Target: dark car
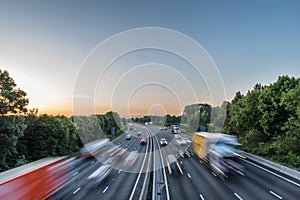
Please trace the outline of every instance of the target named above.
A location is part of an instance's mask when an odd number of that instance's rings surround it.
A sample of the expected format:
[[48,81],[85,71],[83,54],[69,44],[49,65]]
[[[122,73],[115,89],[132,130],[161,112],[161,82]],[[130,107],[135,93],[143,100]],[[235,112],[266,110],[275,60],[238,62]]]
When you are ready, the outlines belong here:
[[130,134],[126,134],[125,137],[126,140],[130,140],[131,139],[131,135]]

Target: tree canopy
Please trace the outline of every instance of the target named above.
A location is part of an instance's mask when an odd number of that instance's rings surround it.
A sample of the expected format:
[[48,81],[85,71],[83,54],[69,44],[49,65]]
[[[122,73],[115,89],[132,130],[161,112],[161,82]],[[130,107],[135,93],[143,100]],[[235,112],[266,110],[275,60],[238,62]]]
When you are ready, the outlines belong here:
[[248,91],[246,95],[242,95],[239,91],[232,101],[229,111],[228,120],[227,118],[228,123],[225,123],[224,131],[227,133],[237,135],[247,151],[266,157],[278,162],[281,162],[294,167],[300,169],[300,152],[299,148],[300,140],[300,80],[293,77],[284,76],[280,76],[276,82],[266,86],[256,84],[252,90]]
[[4,70],[3,72],[0,68],[0,115],[2,116],[12,114],[23,114],[27,112],[27,110],[26,106],[28,105],[29,101],[26,97],[27,94],[22,90],[15,87],[17,86],[15,82],[9,75],[8,71]]
[[7,158],[16,154],[17,153],[16,148],[17,143],[19,137],[23,135],[23,131],[25,130],[26,126],[24,122],[24,118],[16,115],[21,115],[27,113],[27,106],[29,102],[26,97],[26,93],[20,89],[16,88],[16,84],[14,80],[10,77],[8,72],[6,70],[2,71],[0,68],[0,144],[1,148],[0,155],[0,171],[9,168],[9,162],[7,162]]

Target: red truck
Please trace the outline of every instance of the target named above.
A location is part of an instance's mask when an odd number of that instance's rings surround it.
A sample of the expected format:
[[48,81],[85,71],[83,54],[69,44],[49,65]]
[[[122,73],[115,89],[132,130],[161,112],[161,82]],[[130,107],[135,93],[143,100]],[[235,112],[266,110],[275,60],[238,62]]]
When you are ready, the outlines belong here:
[[64,156],[59,158],[47,158],[27,164],[23,166],[0,173],[0,199],[12,199],[16,200],[20,199],[46,199],[66,182],[72,178],[70,167],[71,163],[74,158],[66,159]]

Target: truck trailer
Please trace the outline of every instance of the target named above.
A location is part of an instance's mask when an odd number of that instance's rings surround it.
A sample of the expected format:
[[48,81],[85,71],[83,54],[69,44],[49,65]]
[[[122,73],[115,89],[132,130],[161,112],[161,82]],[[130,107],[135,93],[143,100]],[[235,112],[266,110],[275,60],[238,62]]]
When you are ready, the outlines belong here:
[[193,142],[192,142],[194,154],[201,159],[214,171],[222,178],[227,178],[230,174],[237,173],[244,176],[244,168],[239,164],[235,161],[237,156],[237,150],[235,147],[242,145],[238,141],[236,136],[219,133],[196,132],[193,136]]

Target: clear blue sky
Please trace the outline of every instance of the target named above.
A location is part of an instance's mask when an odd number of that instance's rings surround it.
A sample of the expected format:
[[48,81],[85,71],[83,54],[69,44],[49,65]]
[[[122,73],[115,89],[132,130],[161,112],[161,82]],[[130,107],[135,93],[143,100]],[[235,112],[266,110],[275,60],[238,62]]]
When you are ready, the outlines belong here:
[[[203,46],[217,65],[224,83],[226,100],[231,100],[237,91],[246,92],[251,89],[255,83],[268,84],[275,81],[281,75],[300,76],[300,1],[295,0],[243,1],[234,0],[224,1],[162,1],[73,1],[69,0],[61,1],[4,1],[0,0],[0,65],[1,69],[7,69],[20,88],[27,92],[30,102],[30,107],[38,107],[41,113],[72,114],[72,98],[77,75],[81,65],[92,49],[109,37],[120,32],[139,27],[161,27],[175,30],[187,35]],[[160,97],[166,103],[149,101],[146,108],[133,108],[134,104],[130,104],[131,114],[148,114],[149,110],[156,106],[175,114],[180,114],[178,110],[166,107],[171,96]],[[97,100],[98,112],[104,112],[111,109],[109,105],[101,105],[101,98]],[[124,99],[129,102],[137,101],[136,106],[141,102],[144,94],[139,96]],[[155,90],[155,86],[152,87],[144,90],[150,92]],[[143,72],[140,77],[147,76]]]

